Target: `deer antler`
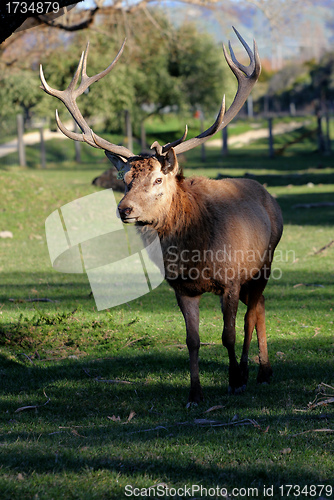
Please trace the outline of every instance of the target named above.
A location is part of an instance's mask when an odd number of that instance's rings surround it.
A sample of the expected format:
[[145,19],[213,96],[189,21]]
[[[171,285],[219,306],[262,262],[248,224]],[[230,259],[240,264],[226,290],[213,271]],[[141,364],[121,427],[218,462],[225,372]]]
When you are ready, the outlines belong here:
[[[245,102],[257,80],[261,71],[261,65],[255,40],[253,52],[249,47],[237,30],[233,28],[238,38],[245,49],[250,59],[250,64],[246,67],[236,59],[230,41],[229,46],[231,57],[223,45],[224,57],[238,81],[238,89],[232,104],[225,114],[225,96],[223,99],[221,107],[216,120],[212,126],[194,138],[186,140],[187,132],[187,126],[182,137],[175,141],[162,146],[156,141],[152,144],[151,149],[155,149],[155,155],[165,155],[172,147],[177,155],[187,151],[205,142],[216,133],[224,128],[237,114]],[[89,44],[87,44],[86,50],[82,53],[78,67],[68,88],[62,91],[51,88],[47,83],[41,65],[40,69],[41,87],[47,93],[60,99],[65,105],[82,131],[82,135],[68,130],[61,122],[57,110],[56,115],[57,125],[64,134],[71,139],[87,143],[93,147],[102,149],[112,154],[107,156],[127,159],[134,156],[133,152],[125,147],[113,144],[98,136],[92,131],[83,117],[77,105],[76,100],[90,85],[107,75],[117,62],[123,52],[125,41],[124,41],[115,59],[105,70],[94,76],[88,77],[86,71]],[[81,73],[81,81],[78,87],[76,86]]]
[[[88,143],[91,146],[108,151],[122,157],[127,158],[134,156],[134,153],[125,147],[113,144],[95,134],[91,129],[83,117],[77,105],[76,100],[92,83],[96,82],[108,74],[117,62],[121,55],[125,45],[125,40],[120,49],[113,62],[103,71],[89,78],[86,71],[87,65],[87,61],[89,46],[89,41],[85,50],[82,54],[76,71],[68,88],[62,91],[51,88],[46,81],[41,64],[40,68],[41,88],[47,93],[58,98],[63,102],[82,131],[82,134],[76,133],[69,130],[62,123],[56,109],[56,117],[57,125],[64,135],[74,140]],[[80,74],[81,74],[81,81],[78,87],[76,88]]]
[[[224,128],[237,114],[245,102],[257,80],[261,71],[261,65],[256,43],[254,39],[254,50],[252,51],[236,29],[233,27],[238,38],[244,47],[250,59],[250,66],[244,66],[236,59],[230,41],[229,46],[231,57],[228,54],[224,45],[223,48],[225,58],[228,64],[238,81],[238,89],[232,104],[225,114],[225,96],[224,96],[221,107],[216,120],[212,126],[194,138],[185,141],[185,135],[175,143],[169,143],[161,147],[162,154],[166,153],[171,147],[174,147],[175,153],[178,154],[188,151],[205,142],[216,133]],[[154,143],[153,147],[157,148],[158,144]]]

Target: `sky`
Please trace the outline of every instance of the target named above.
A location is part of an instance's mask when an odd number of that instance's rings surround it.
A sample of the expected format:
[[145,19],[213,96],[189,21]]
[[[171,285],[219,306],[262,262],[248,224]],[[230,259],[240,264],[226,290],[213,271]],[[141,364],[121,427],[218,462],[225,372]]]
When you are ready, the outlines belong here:
[[[334,50],[334,12],[332,6],[332,0],[311,0],[311,7],[306,7],[298,13],[296,25],[290,26],[278,37],[273,37],[269,23],[260,10],[240,0],[223,1],[217,4],[214,11],[204,7],[200,7],[173,0],[165,0],[164,4],[171,20],[175,24],[181,23],[186,19],[195,22],[201,30],[210,32],[218,42],[225,42],[231,37],[234,41],[231,26],[235,25],[249,43],[256,37],[261,56],[271,62],[272,69],[280,69],[285,61],[298,58],[303,60],[313,58],[318,59],[324,51]],[[95,5],[93,0],[85,0],[79,4],[83,8],[90,8]],[[113,0],[106,0],[105,6]],[[130,3],[137,0],[126,0]]]

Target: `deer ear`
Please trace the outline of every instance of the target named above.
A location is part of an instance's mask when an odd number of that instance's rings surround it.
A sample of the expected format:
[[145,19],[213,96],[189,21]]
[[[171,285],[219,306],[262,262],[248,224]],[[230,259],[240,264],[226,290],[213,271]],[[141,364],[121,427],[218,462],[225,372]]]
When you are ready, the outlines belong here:
[[171,173],[174,175],[178,174],[179,168],[177,157],[173,147],[166,154],[163,159],[162,168],[162,172],[165,174]]
[[116,168],[119,171],[124,171],[125,169],[128,170],[127,162],[122,159],[123,158],[109,151],[105,150],[105,153],[107,157]]

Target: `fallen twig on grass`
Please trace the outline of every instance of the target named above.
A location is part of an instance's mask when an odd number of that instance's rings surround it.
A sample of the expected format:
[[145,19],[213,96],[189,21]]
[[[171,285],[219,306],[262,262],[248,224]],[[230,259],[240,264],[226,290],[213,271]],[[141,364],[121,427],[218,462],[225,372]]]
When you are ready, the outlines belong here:
[[334,244],[334,240],[331,241],[327,244],[314,253],[314,255],[316,255],[320,253]]
[[292,206],[293,209],[300,208],[307,208],[305,209],[314,208],[332,207],[334,206],[334,202],[317,202],[319,203],[315,203],[297,204]]
[[312,432],[321,432],[330,433],[334,432],[334,429],[320,428],[322,429],[310,429],[306,431],[303,431],[299,433],[293,435],[290,437],[295,437]]
[[[294,411],[304,412],[308,411],[320,406],[324,406],[329,404],[334,403],[334,391],[334,387],[331,386],[322,382],[318,386],[318,392],[315,398],[312,402],[309,402],[306,408],[302,409],[297,409]],[[329,394],[325,392],[328,388],[329,389],[333,392],[333,394]]]
[[60,302],[47,298],[41,298],[23,299],[19,298],[17,299],[9,298],[8,300],[15,303],[32,302],[50,302],[54,303],[55,302]]
[[19,353],[19,355],[23,356],[28,359],[32,364],[33,362],[33,361],[29,356],[24,353]]
[[269,425],[264,431],[261,427],[255,420],[251,419],[245,419],[226,422],[204,419],[194,419],[194,422],[185,421],[187,422],[177,422],[173,424],[164,426],[163,425],[159,425],[153,428],[143,429],[138,430],[130,432],[129,434],[133,434],[137,433],[154,431],[163,429],[167,430],[173,427],[184,426],[202,426],[215,427],[238,426],[244,426],[251,425],[265,433],[269,431]]
[[311,283],[298,283],[293,286],[293,288],[297,288],[303,286],[309,287],[324,288],[324,285]]
[[334,403],[334,396],[326,399],[322,399],[316,402],[309,403],[308,408],[309,409],[313,409],[319,406],[323,406],[329,404]]
[[40,408],[48,404],[51,400],[51,398],[48,398],[48,399],[44,404],[40,405],[34,405],[21,407],[17,409],[16,409],[14,413],[18,413],[23,411],[36,409],[39,408]]
[[125,348],[134,344],[135,343],[140,341],[144,339],[146,337],[142,336],[144,337],[141,337],[137,339],[135,339],[126,343],[122,348]]
[[98,377],[93,379],[97,382],[102,382],[112,384],[132,384],[132,382],[123,380],[119,380],[115,379],[116,380],[110,379],[102,379]]
[[239,426],[252,425],[255,427],[260,428],[259,424],[254,420],[253,419],[233,420],[229,422],[224,422],[212,420],[204,419],[195,419],[194,422],[195,425],[206,425],[214,427],[233,426]]
[[204,413],[209,413],[209,412],[221,409],[224,409],[226,405],[222,406],[224,405],[217,405],[215,406],[214,406],[205,411]]
[[[102,382],[112,384],[132,384],[132,382],[123,380],[113,379],[104,379],[99,376],[95,377],[94,377],[94,381],[98,382]],[[93,378],[93,376],[90,374],[88,369],[83,368],[84,373],[88,376],[88,377]]]

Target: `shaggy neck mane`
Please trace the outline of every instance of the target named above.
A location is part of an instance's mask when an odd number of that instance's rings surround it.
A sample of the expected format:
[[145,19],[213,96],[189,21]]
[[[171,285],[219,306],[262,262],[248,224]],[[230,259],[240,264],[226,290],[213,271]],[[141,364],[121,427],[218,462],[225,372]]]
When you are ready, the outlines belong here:
[[169,210],[163,213],[157,222],[156,229],[160,238],[170,238],[182,236],[182,241],[185,242],[189,239],[193,241],[199,237],[203,238],[203,234],[207,234],[207,231],[203,231],[203,225],[207,226],[209,215],[205,204],[201,195],[193,189],[191,181],[187,183],[182,174],[176,177],[176,188],[172,198]]

